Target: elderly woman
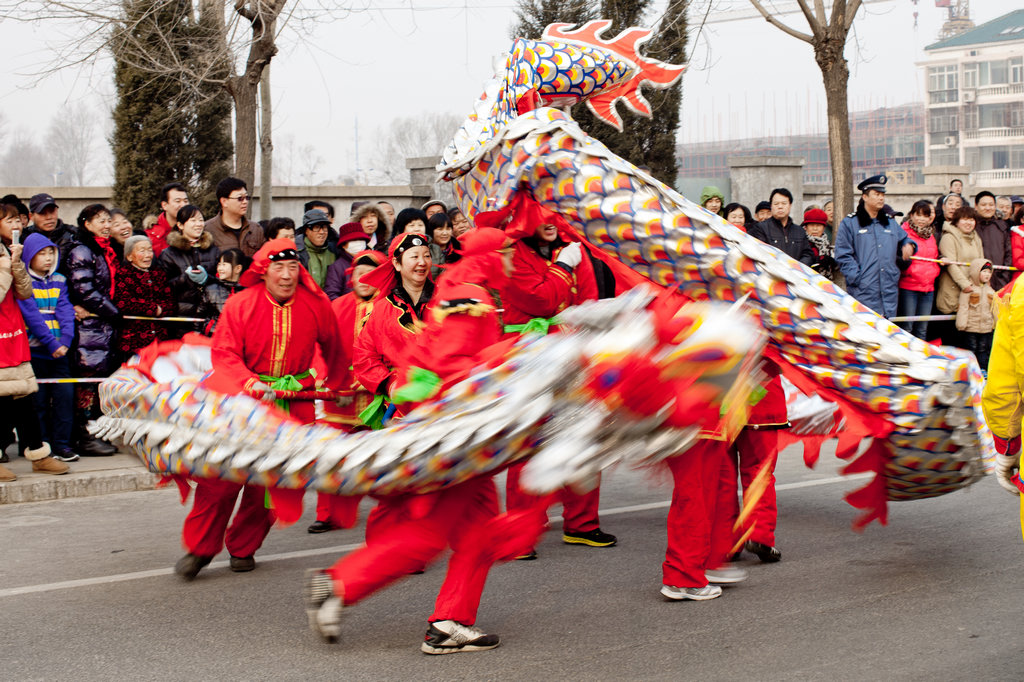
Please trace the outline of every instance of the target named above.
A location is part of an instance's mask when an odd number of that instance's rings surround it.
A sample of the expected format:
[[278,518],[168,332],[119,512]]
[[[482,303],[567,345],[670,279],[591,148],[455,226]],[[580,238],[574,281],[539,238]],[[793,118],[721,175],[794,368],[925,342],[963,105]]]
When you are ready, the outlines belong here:
[[[159,317],[167,315],[175,309],[175,302],[166,275],[162,270],[153,268],[154,250],[149,237],[136,235],[128,238],[124,246],[126,266],[120,269],[115,277],[114,302],[124,315],[151,317]],[[142,348],[156,341],[168,339],[168,329],[165,323],[143,320],[124,320],[118,346],[122,358],[128,358]]]
[[[63,263],[63,270],[68,280],[69,297],[75,309],[77,324],[76,342],[72,362],[74,375],[80,377],[107,377],[115,367],[117,330],[121,321],[121,313],[113,301],[113,283],[118,267],[118,259],[110,244],[111,219],[108,210],[101,204],[93,204],[85,207],[78,216],[77,225]],[[78,446],[71,448],[82,455],[112,455],[117,448],[93,438],[86,432],[86,423],[100,414],[96,384],[81,384],[76,387],[76,401],[77,407],[75,423]]]

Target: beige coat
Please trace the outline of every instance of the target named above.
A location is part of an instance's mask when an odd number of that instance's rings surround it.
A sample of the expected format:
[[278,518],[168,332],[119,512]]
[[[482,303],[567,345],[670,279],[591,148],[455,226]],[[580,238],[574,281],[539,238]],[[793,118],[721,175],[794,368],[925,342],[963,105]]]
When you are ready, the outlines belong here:
[[[983,247],[980,239],[973,231],[967,235],[953,225],[945,225],[939,244],[939,253],[942,260],[969,263],[977,258],[984,258]],[[944,265],[936,287],[936,306],[943,314],[955,314],[958,308],[960,292],[970,284],[969,273],[969,266]]]
[[993,309],[993,304],[996,294],[995,290],[988,284],[982,285],[980,281],[980,273],[984,264],[992,264],[988,259],[978,258],[970,262],[969,275],[973,290],[971,293],[961,292],[959,299],[959,305],[956,315],[956,326],[958,330],[974,333],[991,333],[995,327],[995,315]]
[[[30,277],[25,266],[21,261],[11,264],[10,251],[0,243],[0,301],[9,295],[14,295],[19,299],[25,300],[33,297],[33,289]],[[18,365],[10,367],[0,367],[0,396],[12,396],[19,397],[34,393],[39,389],[30,363],[26,361]]]

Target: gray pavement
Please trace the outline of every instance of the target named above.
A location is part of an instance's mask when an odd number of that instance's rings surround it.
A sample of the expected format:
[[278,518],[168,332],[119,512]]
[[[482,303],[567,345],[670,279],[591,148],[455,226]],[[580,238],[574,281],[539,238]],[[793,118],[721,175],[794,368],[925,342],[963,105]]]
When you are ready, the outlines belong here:
[[429,658],[417,651],[445,566],[439,563],[346,611],[342,641],[332,647],[307,631],[300,595],[303,569],[327,565],[361,542],[362,527],[314,536],[306,533],[311,511],[295,526],[273,530],[258,557],[257,571],[232,575],[221,557],[193,583],[180,582],[169,570],[180,554],[180,527],[186,511],[172,488],[0,506],[0,623],[3,635],[0,675],[10,680],[347,679],[643,679],[730,680],[748,678],[779,680],[1024,680],[1024,653],[1020,644],[1024,552],[1015,500],[989,479],[971,489],[936,499],[890,505],[890,525],[858,534],[849,530],[856,513],[841,497],[864,481],[837,480],[832,457],[825,454],[817,472],[804,469],[796,449],[789,449],[779,466],[781,564],[762,565],[746,559],[750,580],[705,603],[665,602],[658,593],[669,488],[667,477],[616,469],[608,475],[602,492],[603,528],[620,536],[619,546],[605,550],[561,545],[558,533],[549,533],[539,547],[540,560],[497,566],[491,573],[478,624],[502,635],[502,647],[486,652]]

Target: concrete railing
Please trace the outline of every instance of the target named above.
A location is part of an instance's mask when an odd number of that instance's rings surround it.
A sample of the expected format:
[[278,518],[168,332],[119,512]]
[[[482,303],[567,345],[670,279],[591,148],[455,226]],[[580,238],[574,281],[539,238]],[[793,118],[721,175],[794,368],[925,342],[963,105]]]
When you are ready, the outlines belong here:
[[964,140],[982,140],[993,139],[1018,138],[1024,138],[1024,127],[994,127],[990,128],[983,128],[963,131],[962,133]]

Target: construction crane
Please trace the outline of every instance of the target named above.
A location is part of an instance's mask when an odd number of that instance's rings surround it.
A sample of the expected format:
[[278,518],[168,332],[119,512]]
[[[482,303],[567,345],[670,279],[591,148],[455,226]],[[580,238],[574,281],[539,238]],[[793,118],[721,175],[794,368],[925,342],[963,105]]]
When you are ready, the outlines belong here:
[[948,12],[948,18],[941,28],[938,38],[942,40],[958,35],[974,28],[975,24],[970,18],[969,5],[969,0],[935,0],[935,6],[938,8],[947,8]]

